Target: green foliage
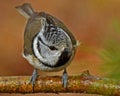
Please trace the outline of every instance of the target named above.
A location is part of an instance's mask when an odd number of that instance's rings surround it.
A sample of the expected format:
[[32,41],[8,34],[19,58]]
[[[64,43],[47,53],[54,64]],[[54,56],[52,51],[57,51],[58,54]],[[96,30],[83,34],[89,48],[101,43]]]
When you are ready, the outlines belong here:
[[119,43],[120,38],[119,40],[120,37],[119,34],[120,36],[120,22],[119,20],[115,18],[114,20],[113,18],[112,25],[112,26],[116,33],[114,34],[118,37],[119,37],[119,38],[114,37],[113,35],[111,38],[111,36],[105,40],[104,45],[103,43],[103,48],[100,52],[100,56],[102,59],[104,64],[101,69],[102,69],[103,73],[105,73],[106,76],[114,79],[120,80],[120,41]]
[[112,26],[113,26],[116,32],[120,33],[120,20],[117,18],[113,18],[112,22]]
[[117,41],[116,43],[113,39],[113,41],[108,41],[106,45],[105,44],[104,49],[101,50],[100,55],[104,63],[104,65],[102,67],[103,73],[104,71],[106,75],[107,73],[107,76],[115,79],[119,79],[120,81],[120,69],[119,71],[120,67],[120,45]]

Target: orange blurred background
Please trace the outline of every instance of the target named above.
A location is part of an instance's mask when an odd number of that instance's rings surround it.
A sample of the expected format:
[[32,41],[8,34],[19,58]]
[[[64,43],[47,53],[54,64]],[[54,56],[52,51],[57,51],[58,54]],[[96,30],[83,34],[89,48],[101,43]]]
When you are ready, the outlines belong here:
[[[27,3],[31,3],[34,9],[35,10],[39,12],[42,11],[46,12],[58,18],[65,23],[65,25],[69,28],[76,38],[78,40],[83,43],[78,47],[76,55],[70,66],[68,68],[68,73],[71,75],[76,74],[76,75],[81,73],[81,72],[85,70],[89,70],[91,74],[99,76],[104,76],[104,73],[101,72],[100,69],[102,62],[97,53],[97,51],[101,48],[102,48],[104,41],[107,37],[114,35],[114,29],[112,26],[112,22],[113,18],[118,18],[120,21],[120,0],[63,0],[12,0],[1,0],[0,3],[0,56],[0,75],[3,76],[7,76],[7,75],[11,76],[18,75],[31,75],[33,70],[33,67],[22,57],[23,45],[23,37],[26,21],[26,20],[23,16],[19,14],[15,8],[15,6],[17,6],[27,2]],[[53,73],[45,73],[40,71],[40,75],[61,75],[61,72]]]
[[[75,57],[73,61],[69,67],[68,70],[70,74],[77,74],[84,70],[90,70],[91,73],[94,74],[102,75],[99,72],[98,68],[101,64],[100,65],[100,60],[96,53],[96,50],[100,50],[98,49],[101,48],[102,41],[103,42],[105,37],[108,36],[110,32],[114,31],[111,27],[111,20],[114,16],[119,17],[120,17],[120,11],[119,13],[120,5],[120,1],[118,0],[75,0],[77,1],[69,0],[62,1],[60,0],[49,0],[51,1],[45,0],[35,0],[37,1],[31,0],[4,0],[0,1],[0,33],[1,31],[0,39],[0,61],[1,65],[0,70],[0,75],[28,75],[32,74],[33,67],[30,65],[28,63],[22,56],[23,46],[23,38],[24,30],[26,22],[26,19],[18,13],[14,6],[16,6],[20,5],[26,2],[31,3],[34,9],[39,12],[39,11],[43,11],[48,13],[58,18],[66,24],[66,25],[72,32],[78,41],[82,42],[81,46],[79,46]],[[75,70],[72,70],[74,66]]]

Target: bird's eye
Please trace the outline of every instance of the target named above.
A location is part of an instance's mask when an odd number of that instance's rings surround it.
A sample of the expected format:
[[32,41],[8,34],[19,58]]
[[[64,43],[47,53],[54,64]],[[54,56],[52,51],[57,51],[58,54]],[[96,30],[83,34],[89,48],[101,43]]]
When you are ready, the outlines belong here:
[[53,46],[49,46],[50,49],[52,50],[56,50],[58,49]]

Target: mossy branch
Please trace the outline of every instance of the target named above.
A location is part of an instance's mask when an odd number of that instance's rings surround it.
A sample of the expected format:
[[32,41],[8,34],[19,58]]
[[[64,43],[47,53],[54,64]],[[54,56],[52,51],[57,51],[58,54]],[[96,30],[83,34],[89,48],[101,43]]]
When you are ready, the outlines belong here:
[[22,76],[4,77],[0,77],[0,93],[35,93],[40,92],[49,93],[47,92],[54,93],[61,93],[59,92],[65,93],[69,92],[70,93],[88,93],[97,94],[113,96],[120,96],[120,86],[119,82],[116,82],[116,81],[103,78],[101,78],[90,75],[88,71],[84,71],[80,76],[71,76],[70,75],[68,83],[69,82],[68,88],[63,88],[62,85],[61,81],[61,77],[57,76],[40,77],[40,75],[38,78],[34,87],[34,91],[33,92],[33,88],[31,84],[29,84],[29,76]]

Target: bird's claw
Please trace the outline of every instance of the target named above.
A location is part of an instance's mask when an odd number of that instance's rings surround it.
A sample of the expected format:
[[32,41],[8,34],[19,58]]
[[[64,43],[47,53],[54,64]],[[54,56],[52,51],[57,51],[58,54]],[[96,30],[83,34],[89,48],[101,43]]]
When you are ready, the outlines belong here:
[[62,76],[62,86],[65,88],[67,88],[68,84],[68,75],[65,69]]

